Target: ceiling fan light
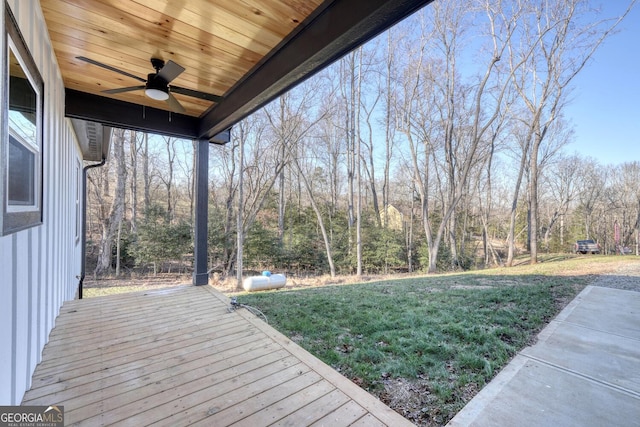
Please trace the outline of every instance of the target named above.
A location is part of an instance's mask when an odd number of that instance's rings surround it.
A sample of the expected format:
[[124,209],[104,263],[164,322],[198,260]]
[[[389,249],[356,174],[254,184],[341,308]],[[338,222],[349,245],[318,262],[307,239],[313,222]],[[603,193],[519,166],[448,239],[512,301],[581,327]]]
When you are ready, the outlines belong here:
[[166,92],[159,89],[153,88],[146,88],[145,91],[146,96],[155,100],[164,101],[168,99],[170,95]]

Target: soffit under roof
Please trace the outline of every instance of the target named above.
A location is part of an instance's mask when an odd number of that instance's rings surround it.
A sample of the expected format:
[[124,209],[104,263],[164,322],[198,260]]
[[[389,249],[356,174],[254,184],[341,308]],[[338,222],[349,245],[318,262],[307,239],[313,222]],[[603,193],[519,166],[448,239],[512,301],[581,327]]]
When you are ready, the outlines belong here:
[[79,143],[83,161],[89,161],[98,162],[108,157],[110,144],[111,128],[98,123],[77,119],[70,119]]
[[[102,123],[111,126],[135,129],[190,138],[213,138],[269,101],[432,0],[112,0],[40,0],[49,33],[66,89],[66,114],[70,117]],[[186,69],[170,84],[223,97],[218,103],[177,93],[173,94],[185,109],[184,114],[170,113],[167,103],[146,98],[143,89],[111,95],[102,91],[139,85],[139,80],[97,66],[76,58],[80,55],[143,78],[153,71],[150,61],[152,57],[175,62]]]

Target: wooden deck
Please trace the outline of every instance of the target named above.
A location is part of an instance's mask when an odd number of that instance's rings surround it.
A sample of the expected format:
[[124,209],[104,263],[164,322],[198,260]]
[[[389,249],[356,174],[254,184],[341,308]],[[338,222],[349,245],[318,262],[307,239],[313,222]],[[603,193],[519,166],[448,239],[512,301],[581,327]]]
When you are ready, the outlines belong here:
[[228,299],[209,286],[184,286],[164,290],[146,291],[65,302],[33,377],[32,388],[25,394],[23,405],[65,405],[65,425],[146,425],[261,426],[270,425],[293,426],[399,426],[412,424],[363,390],[244,309],[228,312]]

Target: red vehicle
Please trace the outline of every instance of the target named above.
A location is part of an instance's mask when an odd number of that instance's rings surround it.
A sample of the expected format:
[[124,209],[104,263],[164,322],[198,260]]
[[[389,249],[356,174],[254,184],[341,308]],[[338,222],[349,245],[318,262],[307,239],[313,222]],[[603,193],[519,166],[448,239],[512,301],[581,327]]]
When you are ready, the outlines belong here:
[[588,253],[595,254],[599,254],[601,249],[600,245],[593,240],[589,239],[590,240],[579,240],[575,243],[574,248],[574,253],[586,254]]

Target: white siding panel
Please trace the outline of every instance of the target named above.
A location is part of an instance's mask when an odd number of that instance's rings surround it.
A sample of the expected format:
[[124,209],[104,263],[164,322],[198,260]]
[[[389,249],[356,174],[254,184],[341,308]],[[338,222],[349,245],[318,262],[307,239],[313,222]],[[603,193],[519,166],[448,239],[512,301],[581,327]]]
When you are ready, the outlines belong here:
[[12,328],[9,326],[13,324],[13,312],[12,308],[13,304],[13,272],[12,268],[14,256],[12,246],[12,240],[9,236],[4,238],[0,238],[0,258],[3,269],[0,284],[0,290],[2,293],[2,298],[0,298],[0,342],[5,343],[4,345],[0,345],[0,382],[3,386],[0,389],[0,402],[7,404],[12,401],[11,389],[12,375],[11,368],[13,350],[10,344],[12,341]]
[[28,289],[29,285],[28,281],[30,264],[28,246],[28,231],[25,230],[13,236],[15,244],[12,246],[15,253],[16,261],[15,276],[13,284],[14,306],[14,313],[13,317],[14,331],[13,344],[15,347],[12,364],[14,385],[14,401],[19,401],[23,398],[21,393],[26,387],[25,381],[28,368],[26,361],[27,357],[27,347],[29,331],[28,329],[29,321]]
[[[0,342],[11,344],[0,346],[0,405],[13,405],[21,403],[25,391],[30,387],[32,373],[41,358],[41,353],[63,302],[74,297],[81,262],[80,249],[75,240],[75,219],[76,163],[80,158],[77,142],[68,122],[64,119],[64,88],[57,63],[51,47],[39,2],[35,0],[8,0],[9,5],[44,81],[43,166],[43,225],[0,238],[0,290],[3,296],[0,300]],[[4,16],[2,12],[1,29],[4,34]],[[0,58],[0,66],[4,67],[5,58]],[[0,106],[4,95],[0,90]]]
[[30,373],[34,371],[36,366],[40,359],[40,349],[38,346],[39,337],[38,332],[38,292],[39,286],[38,282],[39,270],[38,244],[39,240],[40,228],[41,227],[29,230],[29,259],[32,260],[29,270],[29,287],[28,291],[29,311],[29,332],[27,352],[28,360],[28,366],[26,374],[27,385],[31,384]]
[[37,263],[36,288],[37,286],[36,297],[37,301],[36,312],[36,324],[37,344],[34,350],[37,354],[37,364],[41,361],[42,355],[41,350],[47,341],[48,333],[43,324],[45,303],[44,298],[44,290],[46,286],[44,273],[43,253],[44,231],[43,227],[39,227],[37,231],[37,240],[35,244],[35,259],[39,260]]

